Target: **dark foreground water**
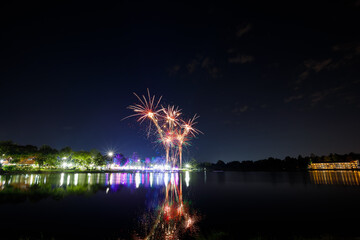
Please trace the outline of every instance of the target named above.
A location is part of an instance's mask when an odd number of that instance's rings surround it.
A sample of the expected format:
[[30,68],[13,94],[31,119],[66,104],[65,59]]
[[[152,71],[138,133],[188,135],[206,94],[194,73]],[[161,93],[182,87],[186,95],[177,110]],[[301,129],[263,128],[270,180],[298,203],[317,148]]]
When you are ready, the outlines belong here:
[[5,175],[0,176],[0,239],[117,239],[352,239],[360,236],[359,230],[360,196],[360,172],[346,171],[314,171],[312,172],[194,172],[172,173],[121,173],[39,174]]

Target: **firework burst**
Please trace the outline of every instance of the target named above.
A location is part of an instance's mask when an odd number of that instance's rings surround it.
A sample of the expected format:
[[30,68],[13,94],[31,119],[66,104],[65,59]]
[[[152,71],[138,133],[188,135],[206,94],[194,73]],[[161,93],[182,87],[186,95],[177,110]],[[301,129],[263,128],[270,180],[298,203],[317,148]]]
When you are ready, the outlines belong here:
[[168,107],[166,108],[162,107],[161,111],[162,109],[163,114],[165,114],[166,125],[168,125],[168,128],[172,130],[175,127],[179,126],[180,122],[179,116],[181,115],[181,109],[178,109],[180,108],[174,106],[168,105]]
[[157,129],[157,131],[162,141],[163,141],[163,134],[161,129],[158,123],[158,119],[161,117],[160,113],[162,112],[162,108],[159,108],[159,105],[162,98],[162,96],[161,95],[157,101],[155,95],[151,96],[150,93],[149,89],[147,89],[147,96],[146,98],[143,94],[142,97],[141,97],[135,93],[133,93],[137,98],[140,102],[129,106],[128,109],[132,109],[135,113],[125,118],[124,119],[132,117],[137,117],[137,121],[141,123],[148,119],[150,120],[150,124],[148,130],[148,136],[150,135],[151,131],[151,123],[153,123]]
[[201,133],[202,135],[202,132],[194,127],[197,123],[198,122],[195,122],[199,117],[196,113],[193,118],[192,118],[187,121],[182,121],[181,128],[184,129],[183,135],[187,135],[188,134],[192,136],[193,137],[197,137],[195,136]]
[[125,118],[136,117],[138,122],[143,123],[146,119],[150,120],[148,135],[149,136],[151,132],[151,124],[153,123],[156,127],[159,140],[165,149],[166,155],[166,161],[167,163],[171,162],[174,168],[179,162],[179,167],[182,168],[182,150],[184,145],[188,145],[189,141],[197,135],[202,132],[193,126],[197,124],[196,120],[200,117],[195,114],[193,118],[185,121],[180,118],[182,114],[181,109],[172,105],[168,105],[167,107],[160,106],[159,108],[162,97],[160,97],[156,102],[156,97],[150,95],[149,89],[147,89],[147,96],[142,95],[141,97],[135,93],[134,94],[137,98],[139,102],[129,106],[128,109],[133,110],[135,113]]
[[143,94],[140,98],[135,92],[134,95],[136,96],[140,103],[137,103],[133,105],[131,105],[127,108],[132,110],[136,113],[125,118],[125,119],[131,117],[138,117],[137,121],[141,123],[146,119],[148,118],[154,121],[154,120],[157,121],[157,118],[161,115],[159,114],[162,110],[163,109],[158,109],[159,104],[162,98],[162,96],[161,95],[157,102],[155,102],[155,95],[151,97],[149,90],[148,88],[147,90],[147,96],[146,98]]

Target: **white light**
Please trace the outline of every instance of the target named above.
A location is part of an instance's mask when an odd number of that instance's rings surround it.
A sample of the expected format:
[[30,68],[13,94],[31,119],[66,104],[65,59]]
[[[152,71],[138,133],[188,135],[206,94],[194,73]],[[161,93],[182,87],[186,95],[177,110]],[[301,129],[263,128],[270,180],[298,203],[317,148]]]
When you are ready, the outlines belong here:
[[66,160],[67,158],[68,157],[63,157],[62,160]]
[[109,153],[108,151],[108,156],[111,157],[112,157],[114,153],[111,151]]
[[135,180],[136,188],[138,188],[140,184],[140,174],[138,171],[135,175]]
[[33,181],[33,175],[31,173],[30,180],[30,185],[32,185]]
[[64,178],[64,173],[61,173],[60,186],[64,185],[63,184]]
[[185,177],[186,187],[189,187],[190,179],[190,175],[188,171],[185,172]]
[[169,181],[168,174],[169,173],[164,173],[164,184],[167,185]]
[[153,174],[151,171],[150,176],[150,187],[152,187],[153,181]]
[[74,185],[76,186],[78,183],[78,174],[75,174]]
[[174,177],[174,173],[171,173],[170,181],[173,185],[175,181]]
[[188,164],[185,165],[186,168],[190,168],[191,166]]

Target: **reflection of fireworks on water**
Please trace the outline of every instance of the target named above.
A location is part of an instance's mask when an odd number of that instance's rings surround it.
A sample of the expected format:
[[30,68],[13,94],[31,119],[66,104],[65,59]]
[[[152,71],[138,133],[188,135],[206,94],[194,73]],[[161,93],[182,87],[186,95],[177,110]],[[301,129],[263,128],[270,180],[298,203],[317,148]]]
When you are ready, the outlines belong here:
[[199,232],[199,228],[194,224],[199,221],[200,217],[195,211],[191,211],[189,202],[184,201],[182,189],[182,177],[180,173],[180,181],[169,181],[166,186],[164,200],[158,203],[156,211],[150,210],[141,217],[140,220],[139,232],[135,234],[134,239],[145,239],[149,240],[162,239],[192,239]]
[[156,101],[155,95],[151,96],[149,91],[147,88],[147,96],[142,95],[141,97],[135,93],[134,94],[140,102],[127,107],[136,113],[127,117],[138,117],[137,121],[141,123],[148,119],[149,119],[150,126],[149,124],[148,137],[151,132],[151,124],[154,124],[156,128],[156,132],[159,140],[165,149],[166,155],[166,163],[172,163],[173,167],[179,162],[179,167],[182,168],[182,155],[183,147],[189,144],[190,140],[198,134],[203,133],[194,127],[197,123],[196,120],[199,116],[195,114],[193,118],[186,120],[181,119],[179,115],[182,115],[181,109],[172,105],[167,105],[169,106],[159,108],[161,97]]

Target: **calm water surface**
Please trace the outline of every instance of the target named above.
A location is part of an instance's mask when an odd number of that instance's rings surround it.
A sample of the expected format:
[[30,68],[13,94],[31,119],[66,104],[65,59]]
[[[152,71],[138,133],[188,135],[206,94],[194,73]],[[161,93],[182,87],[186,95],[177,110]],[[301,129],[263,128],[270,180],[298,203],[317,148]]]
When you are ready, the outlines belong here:
[[314,171],[312,172],[194,172],[172,173],[84,173],[1,175],[0,180],[0,200],[1,228],[5,230],[1,239],[11,238],[18,239],[67,239],[71,238],[90,239],[266,239],[281,238],[285,239],[342,238],[354,238],[358,236],[360,191],[360,171]]

